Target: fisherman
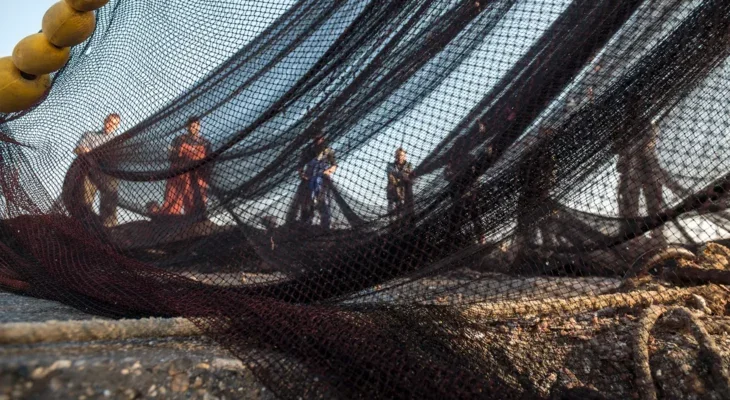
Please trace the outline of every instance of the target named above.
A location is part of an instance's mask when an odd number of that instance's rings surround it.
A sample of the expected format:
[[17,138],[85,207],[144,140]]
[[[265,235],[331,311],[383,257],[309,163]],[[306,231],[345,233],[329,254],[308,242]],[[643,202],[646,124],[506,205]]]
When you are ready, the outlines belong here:
[[[83,201],[85,205],[91,209],[98,191],[100,200],[99,212],[102,223],[105,227],[112,227],[117,225],[118,185],[118,180],[103,173],[97,169],[92,168],[89,172],[84,181]],[[81,137],[74,150],[74,153],[79,156],[83,156],[105,144],[115,137],[114,133],[120,125],[121,121],[120,115],[116,113],[111,113],[105,119],[102,129],[98,131],[91,131],[86,133]]]
[[625,218],[634,218],[639,216],[639,201],[642,191],[644,196],[648,215],[653,216],[659,214],[662,210],[663,198],[661,181],[658,177],[660,167],[656,152],[656,143],[658,135],[658,127],[653,120],[649,129],[634,142],[619,152],[617,167],[619,178],[618,186],[619,214]]
[[[541,127],[538,136],[529,153],[525,156],[518,174],[518,184],[521,189],[517,201],[517,225],[516,232],[520,246],[532,243],[532,239],[539,232],[534,221],[540,216],[535,214],[545,207],[551,208],[547,214],[551,215],[557,212],[552,206],[550,199],[550,192],[556,182],[556,163],[554,146],[545,142],[555,135],[553,128]],[[558,243],[554,232],[542,232],[543,245],[553,245]],[[531,226],[535,226],[532,230]]]
[[269,237],[271,250],[275,250],[276,246],[275,239],[276,231],[278,224],[277,218],[272,215],[268,215],[261,218],[261,223],[264,227],[265,235]]
[[407,161],[407,156],[406,151],[402,148],[398,148],[395,153],[395,162],[389,163],[386,171],[388,180],[386,190],[386,194],[388,202],[388,209],[389,213],[394,219],[398,220],[403,217],[412,215],[413,211],[413,169],[411,163]]
[[[459,188],[454,188],[451,192],[453,201],[458,203],[460,208],[457,212],[468,218],[472,225],[472,231],[477,243],[482,244],[486,242],[485,234],[486,230],[483,223],[478,205],[479,198],[477,188],[478,183],[475,179],[470,187],[463,190]],[[446,181],[453,185],[459,184],[457,179],[464,174],[476,174],[476,167],[477,157],[471,153],[471,146],[468,145],[466,136],[463,136],[455,142],[450,152],[449,158],[444,170],[444,177]],[[490,144],[486,151],[486,157],[492,157],[492,148]],[[480,132],[486,131],[486,128],[480,123]],[[461,197],[456,197],[461,193]]]
[[[186,215],[195,220],[206,220],[206,206],[209,182],[209,166],[202,166],[191,171],[181,174],[169,179],[166,186],[163,204],[160,209],[160,213],[164,215]],[[201,124],[199,117],[190,117],[187,122],[187,132],[179,136],[171,143],[169,156],[172,170],[183,168],[190,164],[203,159],[210,153],[210,142],[200,134]]]
[[315,210],[320,214],[320,226],[329,231],[331,224],[330,195],[331,185],[331,178],[337,168],[335,153],[326,143],[324,135],[320,132],[314,136],[311,144],[304,149],[301,160],[300,177],[304,185],[304,195],[299,199],[301,211],[301,219],[307,226],[312,224]]
[[150,201],[146,203],[145,208],[148,215],[149,216],[155,216],[160,213],[160,206],[158,202],[156,201]]

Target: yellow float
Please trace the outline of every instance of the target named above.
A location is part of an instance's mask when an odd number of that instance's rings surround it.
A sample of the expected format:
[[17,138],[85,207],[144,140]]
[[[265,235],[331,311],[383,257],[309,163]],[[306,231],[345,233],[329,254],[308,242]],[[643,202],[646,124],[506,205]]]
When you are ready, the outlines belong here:
[[70,47],[81,43],[90,37],[95,28],[95,16],[93,12],[87,11],[78,11],[73,8],[65,1],[60,1],[54,5],[47,11],[42,20],[42,31],[50,43],[58,47]]
[[110,0],[65,0],[71,7],[78,11],[92,11],[102,7],[107,4]]
[[21,111],[30,107],[40,100],[43,95],[50,86],[51,82],[49,75],[42,75],[38,76],[23,74],[14,64],[11,57],[0,58],[0,113],[8,113]]
[[70,47],[60,48],[50,43],[42,33],[38,33],[27,37],[20,41],[13,50],[12,59],[16,67],[20,70],[28,74],[37,75],[47,74],[58,70],[64,66],[68,60],[70,55]]
[[70,47],[82,43],[92,35],[96,22],[93,11],[106,5],[109,0],[62,0],[52,6],[45,14],[42,21],[42,33],[29,36],[20,41],[14,49],[12,57],[0,58],[0,113],[10,113],[25,110],[39,101],[52,84],[48,74],[62,68],[70,57]]

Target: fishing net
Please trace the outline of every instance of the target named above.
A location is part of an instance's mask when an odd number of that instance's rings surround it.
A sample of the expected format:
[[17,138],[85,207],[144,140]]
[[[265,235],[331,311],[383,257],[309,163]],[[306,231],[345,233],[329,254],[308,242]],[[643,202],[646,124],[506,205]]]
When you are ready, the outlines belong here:
[[[280,398],[539,398],[551,395],[625,397],[633,390],[652,392],[652,371],[626,371],[607,359],[599,370],[580,371],[577,378],[605,377],[603,386],[560,385],[565,375],[552,361],[560,354],[581,351],[567,342],[550,349],[535,344],[521,349],[514,337],[539,338],[545,325],[535,315],[646,306],[686,295],[684,290],[729,284],[723,243],[728,237],[728,115],[730,4],[724,0],[434,0],[168,1],[144,2],[113,0],[97,13],[97,30],[87,42],[74,48],[69,63],[53,77],[53,86],[42,103],[24,113],[0,115],[1,151],[0,285],[9,290],[68,303],[88,312],[115,317],[184,316],[233,352]],[[642,318],[644,339],[660,314],[692,322],[700,317],[653,307]],[[723,372],[709,368],[706,391],[723,395]],[[534,330],[519,333],[517,324],[494,327],[494,321],[530,316]],[[608,383],[633,382],[620,390]],[[583,330],[577,321],[564,330]],[[650,286],[638,295],[643,278]],[[549,387],[535,385],[537,374]]]

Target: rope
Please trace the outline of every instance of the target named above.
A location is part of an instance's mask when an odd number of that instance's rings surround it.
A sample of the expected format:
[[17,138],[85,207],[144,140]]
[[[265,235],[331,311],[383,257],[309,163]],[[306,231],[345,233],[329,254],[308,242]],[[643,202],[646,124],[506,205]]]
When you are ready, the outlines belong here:
[[655,291],[646,291],[626,293],[618,293],[595,296],[595,295],[578,296],[570,298],[560,298],[523,301],[508,301],[489,303],[480,303],[471,306],[462,311],[463,315],[470,320],[496,320],[512,318],[527,315],[537,315],[575,313],[580,313],[600,310],[606,308],[622,308],[645,307],[657,304],[669,304],[686,298],[695,293],[700,293],[705,287],[670,289]]
[[684,283],[688,282],[693,283],[704,283],[708,282],[725,285],[730,285],[730,271],[721,269],[699,268],[686,266],[673,269],[664,274],[667,280],[677,283]]
[[[10,345],[43,343],[118,340],[134,338],[202,336],[202,332],[189,320],[182,318],[144,318],[146,319],[123,320],[52,321],[33,323],[14,323],[0,324],[0,345]],[[473,321],[488,321],[509,319],[526,315],[539,315],[588,312],[609,308],[628,308],[658,304],[670,304],[687,298],[696,293],[701,293],[707,286],[687,289],[673,289],[658,291],[613,294],[598,296],[582,296],[566,299],[549,299],[538,301],[507,301],[474,305],[462,311],[463,315]],[[704,321],[705,330],[712,334],[730,334],[730,318]]]
[[[645,309],[637,325],[634,340],[634,355],[636,384],[641,400],[657,400],[657,394],[650,368],[648,344],[652,329],[658,320],[668,309],[656,306]],[[683,307],[677,307],[670,310],[679,315],[689,327],[691,332],[700,345],[700,352],[708,363],[713,379],[718,387],[718,391],[722,398],[730,398],[730,377],[724,367],[721,352],[710,335],[704,323],[687,309]]]
[[658,249],[653,249],[643,254],[636,259],[627,272],[625,278],[631,279],[642,275],[648,273],[649,270],[669,260],[684,260],[695,261],[697,258],[694,253],[680,246],[671,246]]
[[637,390],[642,400],[657,400],[657,395],[652,376],[649,361],[649,354],[648,345],[651,328],[655,325],[656,321],[662,313],[660,307],[649,307],[644,312],[637,326],[637,330],[634,336],[635,343],[633,347],[634,351],[635,375]]
[[110,340],[118,340],[134,338],[202,336],[202,332],[189,320],[182,318],[146,318],[131,320],[98,320],[76,321],[51,321],[40,323],[10,323],[0,325],[0,345],[66,342],[76,342]]

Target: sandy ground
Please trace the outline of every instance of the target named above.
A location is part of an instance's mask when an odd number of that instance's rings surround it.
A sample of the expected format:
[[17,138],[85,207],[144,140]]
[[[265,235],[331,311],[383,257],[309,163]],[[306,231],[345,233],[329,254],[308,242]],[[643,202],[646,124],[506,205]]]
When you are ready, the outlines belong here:
[[[257,382],[249,369],[223,349],[205,337],[191,338],[165,338],[100,342],[0,346],[0,400],[19,399],[99,399],[103,398],[240,399],[274,399],[273,395]],[[564,389],[573,387],[594,388],[608,398],[636,399],[636,356],[633,349],[642,308],[608,308],[569,315],[525,316],[503,320],[484,320],[470,328],[469,341],[476,339],[477,348],[500,375],[518,391],[525,390],[552,399]],[[400,282],[393,288],[382,287],[380,292],[365,292],[345,300],[353,302],[386,301],[396,303],[428,298],[434,304],[469,304],[479,300],[492,302],[616,293],[620,281],[603,278],[510,278],[503,276],[486,276],[476,280],[471,276],[434,277],[410,283]],[[660,398],[722,399],[721,386],[714,381],[706,358],[689,330],[666,317],[653,329],[649,343],[650,366]],[[0,323],[58,320],[80,320],[94,317],[58,303],[0,293]],[[729,288],[719,288],[702,300],[707,304],[699,308],[693,299],[678,300],[673,306],[689,307],[703,321],[730,326],[728,299]],[[730,328],[712,331],[711,335],[719,348],[724,369],[730,368]],[[450,288],[448,295],[433,297],[434,291]],[[197,273],[196,279],[204,281],[212,277]],[[234,278],[256,280],[254,276],[242,276]]]
[[[258,399],[265,400],[274,398],[252,375],[249,369],[223,349],[205,337],[140,339],[81,343],[66,343],[0,346],[0,400],[21,399],[128,399],[154,398],[175,399]],[[51,320],[87,320],[95,317],[55,302],[23,297],[0,292],[0,324],[12,322],[41,322]]]
[[56,302],[15,295],[0,291],[0,323],[25,322],[41,322],[51,320],[85,320],[99,317],[84,313],[71,307]]

